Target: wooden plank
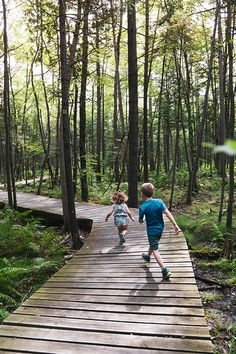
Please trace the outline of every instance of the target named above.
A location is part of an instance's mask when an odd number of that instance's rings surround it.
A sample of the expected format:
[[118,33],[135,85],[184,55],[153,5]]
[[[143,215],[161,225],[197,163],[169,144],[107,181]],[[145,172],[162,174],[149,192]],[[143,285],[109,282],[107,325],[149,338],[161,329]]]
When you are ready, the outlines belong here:
[[188,352],[190,347],[193,352],[200,353],[198,352],[212,353],[212,347],[208,340],[200,339],[175,338],[171,337],[171,339],[166,337],[148,336],[142,335],[142,336],[113,333],[106,334],[98,332],[92,332],[92,336],[90,331],[62,330],[50,328],[50,332],[47,328],[38,328],[19,326],[9,326],[3,325],[1,328],[1,336],[22,338],[39,339],[71,342],[74,343],[110,345],[113,346],[140,348],[144,349],[148,348],[158,350],[174,350]]
[[[54,275],[50,280],[52,281],[67,282],[81,282],[79,281],[86,282],[117,282],[142,283],[146,284],[150,283],[154,283],[158,284],[165,281],[160,274],[154,277],[148,274],[147,276],[143,275],[136,275],[134,278],[131,273],[129,277],[124,277],[122,274],[118,276],[114,276],[113,274],[109,276],[107,274],[103,275],[99,274],[99,275],[94,274],[89,276],[85,275],[71,275],[69,279],[67,276]],[[184,284],[195,284],[195,277],[171,277],[167,284],[176,284],[180,283]]]
[[173,297],[174,298],[168,297],[153,297],[131,296],[110,296],[88,295],[75,295],[63,294],[45,293],[41,293],[37,292],[31,296],[32,299],[48,300],[57,301],[84,302],[100,303],[119,304],[125,304],[129,305],[131,303],[137,305],[156,305],[158,304],[164,306],[178,306],[201,307],[202,305],[200,298],[193,298],[183,297],[179,298]]
[[200,298],[199,292],[195,291],[162,291],[150,290],[140,289],[142,290],[136,289],[131,290],[123,289],[119,290],[115,289],[106,289],[106,291],[104,294],[104,289],[81,289],[59,288],[56,287],[52,288],[48,288],[45,286],[41,288],[35,293],[50,293],[59,294],[82,295],[99,295],[128,296],[135,296],[140,295],[138,296],[155,297],[183,297]]
[[[93,268],[95,269],[90,269],[86,270],[86,275],[87,277],[94,276],[103,276],[105,275],[115,277],[128,277],[131,275],[139,277],[145,277],[149,278],[149,276],[146,276],[143,270],[141,269],[132,268],[126,269],[128,268],[123,268],[123,270],[118,268],[113,269],[107,268],[101,269]],[[78,268],[78,269],[69,270],[67,269],[58,271],[55,275],[56,277],[65,276],[84,276],[85,272],[85,269]],[[172,269],[172,274],[171,279],[176,278],[182,277],[187,278],[195,278],[195,276],[192,270],[190,269],[186,271],[186,270],[182,269],[181,271],[173,271]],[[160,269],[156,268],[151,271],[153,278],[160,278],[162,277]]]
[[162,282],[156,283],[158,282],[143,283],[139,281],[138,286],[137,283],[121,282],[81,282],[83,281],[77,282],[62,282],[51,280],[49,280],[44,284],[48,287],[55,287],[68,288],[68,287],[73,288],[94,288],[99,289],[97,288],[104,289],[137,289],[142,288],[146,290],[167,290],[165,291],[174,290],[195,290],[196,288],[195,284],[174,284],[166,281],[166,283]]
[[49,317],[33,316],[16,314],[12,314],[5,320],[5,324],[16,325],[25,325],[33,327],[35,326],[51,328],[77,330],[98,331],[104,333],[108,332],[111,333],[119,333],[138,334],[143,335],[143,334],[159,336],[165,336],[178,337],[193,338],[195,337],[201,339],[209,338],[209,332],[206,327],[202,327],[178,325],[155,324],[145,323],[136,323],[124,322],[120,323],[112,320],[108,321],[99,320],[95,321],[92,320],[60,318],[60,317],[55,318]]
[[[155,353],[157,354],[156,350],[132,348],[124,348],[115,346],[93,345],[88,345],[80,343],[79,344],[55,341],[38,340],[32,339],[30,340],[22,338],[0,337],[0,345],[4,351],[0,351],[0,354],[13,353],[17,354],[24,353],[30,353],[61,354],[99,354],[109,354],[113,353],[118,354],[148,354]],[[165,350],[158,350],[158,354],[183,354],[184,353],[179,351]],[[194,354],[194,352],[189,352],[188,350],[188,354]],[[15,350],[13,351],[9,351],[8,348]]]
[[86,310],[94,311],[111,312],[137,313],[142,314],[158,315],[162,315],[169,314],[167,315],[186,316],[195,316],[200,317],[204,316],[203,308],[193,307],[163,306],[137,305],[131,303],[127,305],[121,304],[97,303],[78,302],[45,300],[33,299],[32,297],[25,302],[25,306],[34,307],[43,307],[63,309]]
[[46,308],[40,307],[41,308],[34,307],[20,306],[15,312],[16,314],[33,315],[48,316],[52,317],[82,319],[104,320],[110,321],[111,319],[119,322],[148,323],[180,325],[205,326],[205,317],[185,316],[159,315],[141,314],[137,314],[129,313],[128,316],[122,312],[120,313],[112,312],[114,313],[107,312],[83,310],[57,309],[45,307]]

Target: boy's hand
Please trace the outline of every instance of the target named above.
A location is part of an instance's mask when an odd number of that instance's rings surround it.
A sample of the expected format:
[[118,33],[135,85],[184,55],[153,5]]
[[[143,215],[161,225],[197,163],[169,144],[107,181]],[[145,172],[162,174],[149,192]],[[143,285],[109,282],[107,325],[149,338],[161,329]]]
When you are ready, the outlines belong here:
[[105,222],[108,222],[108,217],[106,217],[105,220]]
[[131,217],[131,220],[134,222],[135,221],[133,217]]
[[176,235],[177,234],[181,232],[181,229],[177,226],[179,225],[174,225],[174,230]]

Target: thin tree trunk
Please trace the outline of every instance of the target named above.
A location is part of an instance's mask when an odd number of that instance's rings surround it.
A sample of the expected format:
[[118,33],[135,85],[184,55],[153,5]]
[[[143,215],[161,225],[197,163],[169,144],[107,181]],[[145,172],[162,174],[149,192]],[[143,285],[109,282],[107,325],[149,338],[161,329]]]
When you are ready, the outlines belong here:
[[81,175],[80,179],[81,183],[81,195],[83,201],[88,201],[88,194],[87,171],[86,148],[86,94],[87,78],[88,56],[88,25],[89,5],[89,1],[87,1],[84,10],[84,14],[83,37],[83,42],[82,65],[81,85],[80,98],[80,157]]
[[78,86],[76,82],[75,84],[74,103],[73,122],[73,165],[73,179],[74,189],[74,193],[76,193],[77,180],[78,170],[78,141],[77,124],[77,120],[78,100]]
[[8,202],[9,205],[12,209],[14,206],[12,192],[12,185],[11,162],[11,131],[10,133],[11,126],[10,122],[9,99],[9,84],[8,51],[8,43],[7,26],[7,22],[6,7],[5,0],[2,0],[3,12],[3,20],[4,26],[3,31],[4,53],[4,88],[3,93],[4,113],[5,139],[5,143],[6,177],[7,182]]
[[135,0],[130,0],[128,3],[128,74],[129,96],[129,151],[128,174],[128,183],[129,187],[128,191],[129,199],[129,205],[133,207],[137,207],[138,203],[137,191],[138,175],[138,89],[137,66],[137,54],[136,31],[136,17]]
[[[61,75],[61,84],[62,102],[61,113],[60,136],[61,160],[60,158],[61,166],[61,180],[63,199],[63,213],[65,224],[71,233],[73,242],[73,247],[78,248],[81,246],[81,241],[79,237],[74,200],[74,195],[71,163],[70,138],[69,103],[68,105],[71,73],[73,67],[75,50],[78,39],[79,23],[78,25],[79,19],[78,20],[70,52],[69,60],[67,59],[66,26],[66,9],[64,0],[59,0],[59,18],[60,40],[60,53]],[[80,8],[79,7],[78,13],[79,15]]]
[[[232,139],[234,138],[235,110],[234,87],[233,79],[234,75],[234,66],[233,68],[234,60],[234,54],[233,56],[234,45],[232,32],[232,28],[235,29],[235,3],[231,4],[229,1],[227,4],[227,38],[226,38],[228,45],[229,70],[228,92],[229,94],[229,138]],[[234,202],[234,158],[233,156],[229,158],[229,191],[227,213],[227,218],[226,225],[229,230],[232,231],[233,206]],[[232,237],[231,240],[231,250],[229,246],[225,255],[229,258],[232,254]],[[232,5],[233,7],[233,15],[232,12]]]
[[144,89],[143,110],[143,155],[144,175],[144,181],[147,182],[148,180],[149,175],[148,170],[148,97],[149,75],[149,0],[146,0],[145,3],[145,53],[144,58],[145,56],[144,67]]
[[[226,135],[225,118],[225,79],[224,74],[223,51],[223,39],[221,23],[221,12],[220,10],[218,20],[218,50],[219,72],[219,91],[220,113],[220,120],[219,124],[220,130],[219,143],[223,146],[225,139]],[[224,197],[225,185],[225,168],[226,158],[224,153],[221,153],[219,163],[219,171],[222,178],[221,193],[220,210],[219,208],[218,222],[221,222],[222,218],[223,210]]]
[[96,21],[96,44],[97,58],[96,65],[97,85],[97,152],[96,156],[97,154],[96,176],[97,182],[100,183],[101,181],[101,75],[100,60],[100,56],[99,52],[100,48],[99,43],[99,23],[97,19]]

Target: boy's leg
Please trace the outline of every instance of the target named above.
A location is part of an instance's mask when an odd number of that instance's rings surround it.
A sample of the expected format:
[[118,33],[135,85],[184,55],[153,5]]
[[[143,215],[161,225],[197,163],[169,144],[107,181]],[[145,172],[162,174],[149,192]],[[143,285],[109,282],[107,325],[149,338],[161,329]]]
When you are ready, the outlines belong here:
[[160,255],[159,251],[157,250],[153,250],[152,253],[153,253],[155,258],[157,262],[161,268],[164,268],[164,264]]

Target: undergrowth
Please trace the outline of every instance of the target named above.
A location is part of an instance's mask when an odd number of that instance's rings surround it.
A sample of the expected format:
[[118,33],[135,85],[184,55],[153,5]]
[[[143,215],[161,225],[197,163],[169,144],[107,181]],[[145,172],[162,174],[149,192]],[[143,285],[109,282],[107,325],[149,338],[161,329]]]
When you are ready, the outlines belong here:
[[42,225],[39,219],[32,218],[29,212],[20,213],[12,210],[6,210],[0,212],[0,298],[0,321],[2,320],[38,288],[63,264],[63,255],[65,251],[64,247],[61,242],[61,237],[56,234],[54,228],[50,227],[46,227]]

